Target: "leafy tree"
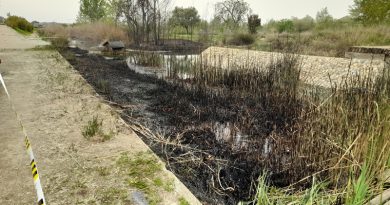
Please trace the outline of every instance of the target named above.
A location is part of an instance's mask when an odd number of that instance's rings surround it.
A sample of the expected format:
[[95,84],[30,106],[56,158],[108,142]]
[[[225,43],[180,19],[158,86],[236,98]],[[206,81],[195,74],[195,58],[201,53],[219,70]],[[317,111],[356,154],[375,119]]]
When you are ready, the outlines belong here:
[[80,22],[86,22],[84,21],[90,22],[94,22],[99,20],[105,17],[106,15],[106,10],[107,2],[104,0],[80,0],[80,6],[78,20]]
[[280,20],[280,21],[276,23],[277,30],[279,33],[286,32],[292,32],[294,29],[294,25],[292,20],[287,19],[284,19]]
[[258,15],[250,15],[248,18],[248,28],[250,33],[255,34],[257,33],[257,28],[261,26],[261,20]]
[[119,25],[118,24],[122,15],[121,4],[122,3],[121,0],[107,0],[106,13],[106,19],[107,17],[110,21],[114,22],[115,25]]
[[316,18],[317,26],[316,24],[317,29],[322,29],[331,27],[333,25],[334,21],[333,17],[329,14],[327,7],[324,8],[318,12],[317,13]]
[[388,0],[354,0],[354,4],[351,8],[350,12],[353,17],[357,20],[362,22],[365,24],[367,24],[390,23],[390,1]]
[[215,12],[216,18],[220,19],[227,24],[231,25],[235,27],[237,26],[244,21],[246,14],[247,16],[250,12],[250,8],[248,3],[243,0],[226,0],[222,2],[218,2],[215,6]]
[[321,10],[322,11],[317,12],[316,17],[317,24],[318,23],[328,23],[332,21],[333,21],[333,17],[329,14],[327,7],[326,7]]
[[172,16],[169,21],[171,25],[177,26],[181,26],[186,29],[186,33],[189,34],[191,30],[191,35],[192,33],[193,27],[200,22],[200,18],[198,14],[198,12],[195,7],[183,8],[177,7],[173,10],[172,15]]
[[310,30],[314,28],[315,26],[315,20],[310,16],[308,15],[301,19],[300,19],[293,17],[292,20],[294,25],[295,31],[300,32],[302,32]]
[[144,41],[148,42],[151,35],[153,36],[155,44],[159,43],[162,26],[161,24],[166,21],[167,15],[166,11],[170,4],[170,0],[119,0],[119,7],[118,19],[123,17],[128,26],[129,30],[133,38],[135,44],[138,45]]

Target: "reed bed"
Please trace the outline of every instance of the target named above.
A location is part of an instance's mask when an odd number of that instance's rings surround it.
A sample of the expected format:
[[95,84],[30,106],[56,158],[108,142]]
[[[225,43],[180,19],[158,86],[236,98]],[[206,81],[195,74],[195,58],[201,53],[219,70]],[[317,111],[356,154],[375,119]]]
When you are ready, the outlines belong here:
[[157,68],[162,66],[163,64],[163,60],[161,54],[155,52],[137,51],[135,52],[130,52],[129,51],[128,56],[130,59],[131,63],[135,64],[136,65],[148,67],[155,67]]
[[[124,110],[121,116],[130,116],[127,122],[132,123],[139,118],[141,124],[150,122],[152,131],[162,134],[153,136],[147,133],[146,141],[155,152],[166,159],[167,165],[201,200],[211,204],[236,204],[240,201],[249,201],[253,204],[363,204],[382,191],[389,186],[380,177],[390,165],[389,133],[390,111],[389,105],[390,87],[390,72],[386,67],[381,73],[361,76],[354,74],[346,77],[341,83],[330,83],[334,86],[330,89],[304,84],[300,79],[301,60],[299,55],[285,53],[274,57],[270,63],[263,65],[250,62],[242,66],[231,63],[222,65],[222,60],[202,57],[186,60],[172,57],[164,62],[169,66],[168,75],[165,80],[139,74],[129,70],[123,62],[115,61],[110,65],[102,58],[77,58],[73,62],[81,61],[77,66],[102,95],[120,105],[138,98],[150,104],[147,109],[157,117],[147,121],[151,117],[142,113],[132,116],[139,108],[126,110],[126,106],[120,106]],[[119,83],[124,83],[125,87],[136,87],[140,85],[147,85],[131,94],[107,87],[114,87]],[[91,62],[91,66],[87,67],[85,62]],[[226,136],[218,137],[221,133]]]
[[[362,76],[354,75],[347,76],[341,83],[335,85],[330,89],[303,84],[300,80],[300,56],[295,54],[285,53],[274,57],[268,65],[249,63],[243,66],[218,64],[218,59],[214,59],[212,64],[202,57],[187,66],[186,72],[190,72],[191,80],[186,79],[185,83],[178,77],[183,68],[171,67],[169,79],[186,90],[194,98],[198,97],[202,103],[214,108],[224,104],[232,109],[243,109],[230,117],[208,114],[209,120],[229,122],[239,131],[248,135],[246,146],[242,146],[240,151],[246,158],[246,163],[253,163],[259,166],[249,166],[251,176],[269,173],[264,186],[287,188],[286,194],[301,193],[306,189],[314,189],[315,193],[332,193],[331,195],[319,197],[318,200],[327,199],[325,204],[364,204],[373,196],[380,193],[386,186],[378,180],[385,170],[389,168],[390,144],[390,108],[389,104],[390,88],[390,71],[386,68],[379,74],[366,75]],[[244,189],[254,196],[257,189]],[[227,150],[232,142],[225,142]],[[362,191],[358,184],[368,188]],[[320,184],[314,183],[313,179],[317,180]],[[282,198],[290,198],[283,194]],[[268,153],[264,154],[266,148]]]

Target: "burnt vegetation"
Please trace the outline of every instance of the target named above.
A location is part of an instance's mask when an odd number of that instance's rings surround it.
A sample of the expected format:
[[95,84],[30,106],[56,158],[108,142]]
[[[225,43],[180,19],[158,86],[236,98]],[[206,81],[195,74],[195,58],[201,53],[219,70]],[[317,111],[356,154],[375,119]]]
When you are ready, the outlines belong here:
[[[242,67],[210,64],[211,59],[204,57],[190,63],[183,64],[176,62],[165,79],[139,74],[129,69],[124,61],[108,61],[101,57],[93,55],[84,56],[72,59],[71,63],[100,94],[113,105],[118,107],[123,118],[130,124],[135,125],[135,129],[160,157],[166,160],[168,168],[174,172],[203,202],[211,204],[235,204],[243,200],[250,200],[256,194],[257,180],[262,173],[267,173],[267,185],[278,187],[289,187],[290,193],[312,187],[312,177],[328,182],[326,188],[336,190],[347,185],[350,178],[359,175],[362,163],[370,164],[368,172],[373,176],[377,175],[388,166],[389,150],[385,149],[389,139],[388,129],[389,109],[388,103],[389,89],[389,74],[387,70],[379,75],[358,76],[349,78],[335,88],[327,89],[303,84],[300,80],[300,55],[286,53],[277,56],[267,65],[248,64]],[[184,70],[190,73],[190,78],[183,79],[180,74]],[[335,197],[341,202],[346,195],[340,194]],[[69,51],[61,51],[64,57],[70,56]],[[102,88],[102,82],[109,85]]]

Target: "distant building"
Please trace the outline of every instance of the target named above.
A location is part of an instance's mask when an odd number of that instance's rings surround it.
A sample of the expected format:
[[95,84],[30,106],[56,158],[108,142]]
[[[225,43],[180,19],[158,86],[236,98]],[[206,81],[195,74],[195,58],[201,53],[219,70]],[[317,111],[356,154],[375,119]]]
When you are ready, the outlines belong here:
[[108,52],[114,54],[114,55],[123,53],[125,50],[125,44],[121,41],[103,41],[101,44],[102,47],[104,47],[103,52]]
[[1,16],[0,17],[0,24],[4,24],[5,20],[5,18]]

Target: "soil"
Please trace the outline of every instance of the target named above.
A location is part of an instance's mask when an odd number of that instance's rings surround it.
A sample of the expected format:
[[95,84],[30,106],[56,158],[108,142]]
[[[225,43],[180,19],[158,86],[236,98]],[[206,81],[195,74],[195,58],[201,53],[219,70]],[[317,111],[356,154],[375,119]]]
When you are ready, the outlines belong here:
[[[288,186],[290,173],[283,166],[287,160],[272,161],[266,162],[262,151],[266,137],[273,133],[274,138],[278,137],[274,127],[282,127],[288,116],[277,116],[264,111],[264,107],[252,100],[229,96],[225,98],[211,97],[207,94],[199,90],[188,90],[179,85],[173,84],[155,77],[136,73],[130,69],[124,61],[106,60],[102,57],[97,55],[85,55],[74,57],[75,53],[81,53],[78,49],[63,50],[61,53],[100,94],[110,101],[120,106],[119,113],[130,124],[136,122],[141,124],[164,137],[155,140],[143,135],[143,140],[162,158],[166,160],[167,168],[171,170],[205,204],[236,204],[240,201],[250,200],[254,193],[256,180],[266,164],[274,172],[270,174],[271,184],[278,186]],[[235,126],[240,126],[240,130],[256,137],[256,141],[248,141],[238,145],[234,143],[234,139],[222,140],[217,140],[214,127],[215,123],[228,124]],[[287,139],[279,141],[286,143],[280,145],[281,159],[289,156],[286,144],[290,143]],[[249,123],[250,127],[242,127],[249,122],[239,122],[244,119],[257,121]],[[101,81],[107,82],[109,86],[102,89]],[[241,145],[245,146],[244,150],[236,147]]]
[[[0,70],[10,93],[15,110],[20,116],[33,148],[47,204],[135,204],[132,194],[138,189],[129,185],[130,175],[118,167],[117,161],[125,154],[132,158],[141,153],[148,153],[150,149],[117,114],[72,67],[57,51],[49,50],[23,50],[48,43],[35,39],[30,39],[22,36],[6,26],[0,26],[0,57],[1,61]],[[2,182],[0,189],[0,201],[4,204],[36,204],[36,199],[33,181],[31,174],[28,156],[25,151],[23,135],[3,89],[0,84],[0,175]],[[159,198],[160,204],[179,204],[179,199],[184,198],[191,204],[201,204],[178,179],[171,173],[164,169],[156,173],[163,181],[172,180],[174,188],[169,191],[164,190],[159,187],[149,187]],[[82,133],[89,121],[97,116],[102,121],[101,130],[105,133],[111,133],[112,138],[105,141],[95,139],[87,140]]]

